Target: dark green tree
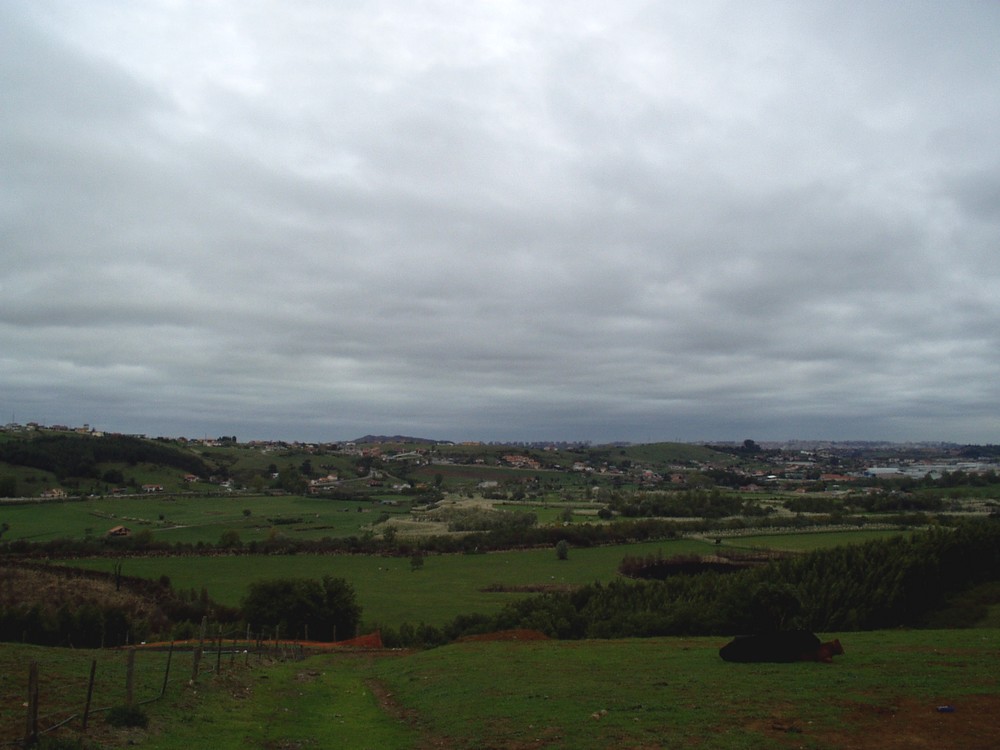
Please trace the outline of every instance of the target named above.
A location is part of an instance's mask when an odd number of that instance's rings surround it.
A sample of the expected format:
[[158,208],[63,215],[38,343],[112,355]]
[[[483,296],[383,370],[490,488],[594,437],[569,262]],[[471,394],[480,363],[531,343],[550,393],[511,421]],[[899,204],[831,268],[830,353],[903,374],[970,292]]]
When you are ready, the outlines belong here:
[[411,556],[410,560],[411,570],[414,572],[423,569],[425,561],[424,555],[420,551],[416,551]]
[[792,586],[788,584],[767,582],[760,585],[753,593],[750,606],[754,629],[760,631],[780,631],[790,627],[792,618],[799,614],[802,608],[801,602]]
[[345,579],[326,576],[321,581],[301,578],[272,579],[251,583],[242,604],[243,616],[253,629],[279,629],[286,637],[304,637],[307,631],[310,639],[324,641],[342,640],[355,636],[361,613],[353,587]]
[[16,497],[18,492],[17,487],[17,482],[15,476],[5,476],[0,478],[0,497]]

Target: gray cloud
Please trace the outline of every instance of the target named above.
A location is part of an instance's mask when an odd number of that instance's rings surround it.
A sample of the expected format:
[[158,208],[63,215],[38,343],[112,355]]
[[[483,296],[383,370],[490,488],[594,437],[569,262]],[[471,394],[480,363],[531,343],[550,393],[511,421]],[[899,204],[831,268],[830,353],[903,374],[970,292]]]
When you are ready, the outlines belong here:
[[0,248],[0,407],[20,418],[156,433],[335,439],[366,432],[408,432],[453,439],[673,439],[886,438],[997,442],[999,269],[993,258],[998,242],[998,5],[876,2],[846,11],[836,3],[549,4],[364,3],[341,6],[309,2],[131,3],[24,1],[0,8]]

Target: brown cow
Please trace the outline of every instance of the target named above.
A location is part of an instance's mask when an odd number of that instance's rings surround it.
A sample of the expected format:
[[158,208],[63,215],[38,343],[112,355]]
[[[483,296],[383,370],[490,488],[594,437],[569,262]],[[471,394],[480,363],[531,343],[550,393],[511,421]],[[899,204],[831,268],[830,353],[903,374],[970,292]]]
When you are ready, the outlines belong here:
[[753,635],[738,636],[719,651],[721,658],[727,661],[738,662],[775,662],[812,661],[831,663],[833,656],[843,654],[844,650],[838,639],[824,644],[811,632],[799,630],[762,633]]

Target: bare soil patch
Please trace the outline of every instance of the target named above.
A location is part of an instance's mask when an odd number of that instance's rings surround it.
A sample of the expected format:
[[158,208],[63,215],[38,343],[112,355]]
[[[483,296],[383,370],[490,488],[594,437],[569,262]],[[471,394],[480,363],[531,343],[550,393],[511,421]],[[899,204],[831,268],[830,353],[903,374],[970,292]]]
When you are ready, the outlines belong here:
[[[820,730],[795,718],[793,706],[780,707],[772,716],[752,722],[745,728],[768,737],[777,747],[798,748],[804,746],[826,747],[841,750],[918,750],[922,748],[965,750],[996,750],[1000,745],[1000,714],[995,696],[964,696],[961,701],[951,705],[946,700],[923,702],[907,698],[889,702],[847,704],[843,724],[838,730]],[[951,706],[954,711],[938,711],[942,706]]]

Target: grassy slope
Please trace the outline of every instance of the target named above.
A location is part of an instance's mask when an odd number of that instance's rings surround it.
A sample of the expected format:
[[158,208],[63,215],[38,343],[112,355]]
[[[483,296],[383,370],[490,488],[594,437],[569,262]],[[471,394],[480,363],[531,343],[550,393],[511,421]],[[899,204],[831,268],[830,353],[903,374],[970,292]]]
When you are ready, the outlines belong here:
[[738,463],[738,459],[729,454],[720,452],[698,445],[666,442],[668,443],[652,443],[629,446],[616,451],[612,450],[609,455],[612,458],[621,457],[642,463],[660,466],[672,464],[699,463],[722,465]]
[[[839,748],[932,747],[993,748],[1000,733],[1000,715],[994,709],[1000,696],[995,670],[1000,631],[896,631],[841,634],[847,652],[832,664],[733,665],[718,659],[719,638],[565,642],[468,643],[412,654],[333,654],[217,680],[203,679],[195,689],[172,685],[167,700],[149,705],[151,731],[127,738],[140,747],[167,750],[195,747],[331,747],[394,750],[429,747],[464,748],[686,748],[723,749],[777,747]],[[19,731],[17,703],[5,701],[3,726]],[[25,659],[18,647],[0,647],[5,674],[13,658]],[[89,664],[90,652],[66,652]],[[936,712],[939,705],[954,706],[954,713]]]

